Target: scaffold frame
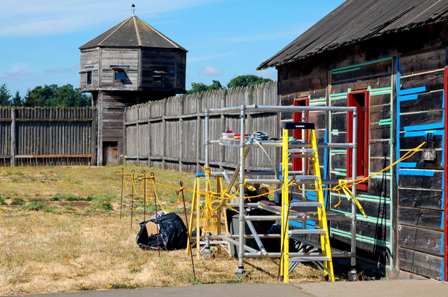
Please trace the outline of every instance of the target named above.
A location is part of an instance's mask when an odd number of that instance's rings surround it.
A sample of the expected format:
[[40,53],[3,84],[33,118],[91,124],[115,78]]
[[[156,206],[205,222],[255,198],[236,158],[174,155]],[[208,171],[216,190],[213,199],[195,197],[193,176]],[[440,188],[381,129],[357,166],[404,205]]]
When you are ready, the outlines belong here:
[[[219,240],[226,241],[237,249],[238,260],[237,275],[242,275],[245,273],[244,266],[244,258],[265,257],[277,258],[281,256],[281,253],[270,253],[265,251],[260,239],[270,237],[266,234],[258,234],[252,224],[252,221],[264,220],[255,216],[246,216],[246,209],[260,206],[246,202],[245,195],[245,182],[272,182],[275,180],[259,179],[251,179],[248,173],[250,168],[246,165],[246,157],[248,148],[251,144],[246,141],[245,135],[255,131],[248,131],[248,124],[247,126],[248,115],[253,115],[265,113],[271,113],[276,114],[279,122],[292,121],[282,119],[285,115],[302,112],[309,112],[314,111],[326,113],[327,124],[332,112],[342,112],[347,114],[347,122],[351,120],[352,129],[351,142],[347,139],[346,143],[322,143],[318,146],[327,149],[335,148],[351,150],[351,176],[346,178],[350,181],[352,194],[356,196],[357,160],[357,116],[358,112],[356,107],[338,106],[283,106],[261,105],[242,105],[238,106],[208,109],[204,114],[204,138],[205,168],[210,168],[210,159],[209,154],[211,145],[227,145],[222,140],[210,139],[210,117],[218,114],[232,116],[239,116],[239,132],[241,136],[239,140],[232,143],[233,146],[237,146],[239,150],[238,155],[238,164],[234,171],[238,170],[238,182],[239,190],[237,202],[238,218],[238,234],[231,235],[227,234],[212,236],[207,240]],[[350,258],[350,263],[351,269],[348,275],[356,276],[356,221],[357,207],[353,202],[351,205],[351,216],[345,218],[351,220],[351,227],[350,252],[334,253],[333,258]],[[246,245],[246,239],[251,238],[255,240],[260,249],[258,250]],[[228,178],[227,172],[221,168],[225,166],[220,166],[220,171],[213,172],[213,175],[221,175]],[[281,147],[281,140],[264,143],[276,147]],[[279,169],[274,169],[273,175],[277,178],[279,175]],[[252,234],[246,234],[246,224],[247,224]],[[300,256],[300,253],[289,253],[290,256]],[[323,181],[324,184],[328,184],[332,181]],[[222,127],[223,132],[227,127]],[[350,113],[351,118],[348,117]]]

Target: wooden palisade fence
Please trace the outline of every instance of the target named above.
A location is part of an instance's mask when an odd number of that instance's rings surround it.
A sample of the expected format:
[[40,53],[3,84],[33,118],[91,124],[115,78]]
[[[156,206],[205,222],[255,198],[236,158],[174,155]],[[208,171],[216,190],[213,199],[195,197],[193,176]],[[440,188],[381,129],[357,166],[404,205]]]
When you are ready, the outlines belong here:
[[[204,151],[202,129],[204,120],[203,115],[209,108],[213,108],[246,104],[258,104],[279,105],[276,83],[273,82],[252,87],[222,90],[196,94],[171,97],[166,99],[133,106],[126,109],[125,120],[125,160],[128,162],[181,170],[194,170],[204,163]],[[277,137],[279,121],[277,114],[263,114],[249,117],[250,131],[264,131],[273,137]],[[238,123],[239,115],[231,116],[218,115],[210,117],[210,138],[219,139],[224,129],[231,129],[238,134]],[[210,160],[212,166],[234,167],[237,160],[237,148],[228,148],[213,146],[210,149]],[[260,150],[255,150],[250,154],[248,161],[251,166],[259,169],[272,167],[273,151],[268,150],[268,156]]]
[[83,165],[94,164],[95,153],[96,134],[94,110],[90,108],[0,108],[0,165],[65,165],[78,164]]

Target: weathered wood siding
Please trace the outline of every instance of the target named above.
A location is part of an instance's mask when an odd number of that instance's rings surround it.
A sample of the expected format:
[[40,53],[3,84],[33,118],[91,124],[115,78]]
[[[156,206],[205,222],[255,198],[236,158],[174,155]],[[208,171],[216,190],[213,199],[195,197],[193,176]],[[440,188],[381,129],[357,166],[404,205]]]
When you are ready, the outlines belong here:
[[138,103],[140,94],[137,92],[117,92],[101,91],[93,101],[97,108],[97,119],[98,125],[97,129],[98,141],[97,157],[98,165],[103,165],[106,161],[102,159],[104,154],[103,147],[104,143],[107,142],[118,149],[118,157],[123,155],[124,149],[123,143],[124,131],[124,120],[125,108]]
[[[182,95],[127,108],[125,121],[126,133],[126,140],[125,157],[128,162],[138,162],[161,167],[185,170],[192,170],[204,163],[203,129],[204,121],[202,114],[208,109],[214,107],[234,106],[244,104],[260,104],[279,105],[276,83],[269,83],[260,86],[219,91],[190,95]],[[265,114],[249,117],[248,124],[252,126],[252,131],[264,131],[276,137],[279,129],[277,115]],[[223,166],[234,167],[237,161],[237,153],[236,149],[210,146],[210,161],[212,166]],[[238,127],[238,117],[215,115],[210,118],[210,139],[219,139],[223,131],[229,128],[236,131]],[[250,165],[257,168],[272,168],[272,163],[263,153],[254,151],[249,160]],[[269,151],[273,159],[273,151]]]
[[161,92],[173,92],[173,94],[186,92],[185,91],[186,52],[178,50],[164,49],[148,48],[143,48],[141,51],[141,87],[144,91],[148,89]]
[[94,160],[94,153],[96,140],[94,112],[91,108],[0,108],[0,165],[58,165],[81,164],[92,164]]
[[[392,169],[378,175],[372,174],[387,167],[393,158],[393,119],[392,115],[393,105],[393,58],[387,58],[335,69],[330,72],[330,78],[331,90],[329,96],[329,104],[335,106],[346,106],[348,95],[352,90],[367,90],[369,95],[369,116],[368,173],[370,177],[367,184],[367,190],[358,189],[358,198],[366,210],[367,218],[360,215],[357,218],[357,235],[358,245],[362,250],[362,254],[379,265],[383,265],[383,270],[389,261],[389,251],[393,251],[392,206],[392,179],[393,173]],[[347,176],[347,150],[330,149],[329,156],[329,176],[331,180],[351,178],[351,176]],[[347,115],[335,113],[330,116],[330,126],[329,141],[333,143],[346,142],[348,138],[347,131]],[[343,242],[349,243],[351,238],[350,231],[350,223],[331,221],[332,232],[334,236]],[[330,197],[330,208],[335,211],[347,215],[351,214],[351,204],[346,201],[337,207],[339,199],[346,199],[342,194],[331,192]]]
[[[81,51],[80,62],[80,88],[83,90],[96,90],[99,86],[99,70],[100,66],[99,59],[99,49],[92,49],[88,50]],[[92,80],[91,84],[87,84],[87,73],[92,71]]]
[[[154,95],[152,99],[158,99],[185,92],[186,72],[186,52],[175,49],[143,48],[96,48],[96,49],[81,50],[80,71],[80,86],[83,91],[150,91]],[[114,81],[114,69],[118,68],[123,69],[126,73],[128,77],[128,82]],[[91,83],[87,85],[87,76],[90,71],[92,74]]]
[[429,142],[427,146],[435,148],[436,156],[435,161],[424,161],[421,151],[405,163],[400,164],[398,172],[398,196],[399,264],[401,269],[439,279],[443,278],[444,245],[443,241],[444,219],[443,190],[445,186],[443,180],[444,172],[443,153],[446,147],[444,131],[445,124],[444,111],[446,104],[444,90],[444,76],[446,61],[446,49],[401,57],[397,62],[399,70],[397,77],[398,106],[397,121],[397,155],[403,155],[414,147],[425,141]]
[[[370,95],[369,115],[370,119],[369,160],[369,172],[375,172],[385,167],[409,150],[427,139],[429,134],[437,154],[436,162],[423,162],[421,153],[401,166],[370,179],[367,191],[359,191],[359,197],[369,218],[358,217],[357,230],[358,255],[373,262],[373,270],[383,273],[399,269],[438,279],[447,274],[447,269],[443,269],[443,263],[447,261],[443,254],[446,238],[443,225],[443,216],[447,210],[443,204],[443,190],[446,186],[443,181],[442,152],[447,148],[444,133],[444,91],[443,69],[447,64],[447,28],[446,24],[429,26],[403,32],[398,35],[388,35],[331,51],[296,63],[279,65],[279,93],[284,104],[292,104],[292,99],[308,96],[311,104],[345,105],[350,92],[358,90],[368,90]],[[346,140],[346,119],[341,115],[335,114],[326,119],[309,117],[319,125],[327,120],[328,139],[335,143]],[[347,173],[346,150],[332,150],[329,155],[329,162],[324,172],[330,178],[345,178]],[[331,222],[333,244],[350,242],[350,226],[341,222]],[[343,200],[340,204],[338,194],[332,193],[329,200],[329,207],[349,215],[351,204]]]
[[[111,90],[125,90],[130,91],[139,89],[139,76],[140,54],[140,49],[121,49],[101,48],[100,53],[101,65],[100,88],[104,90],[110,89]],[[121,68],[126,71],[129,81],[126,83],[119,82],[114,80],[114,73],[113,66]]]

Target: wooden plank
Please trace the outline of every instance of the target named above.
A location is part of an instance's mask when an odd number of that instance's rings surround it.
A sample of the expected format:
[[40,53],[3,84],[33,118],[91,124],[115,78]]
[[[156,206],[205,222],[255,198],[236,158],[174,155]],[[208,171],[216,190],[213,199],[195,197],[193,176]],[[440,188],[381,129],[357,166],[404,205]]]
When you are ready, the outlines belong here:
[[439,90],[428,92],[417,95],[417,100],[412,100],[401,102],[400,107],[400,112],[403,113],[418,112],[424,110],[426,111],[431,110],[438,110],[442,109],[443,99],[443,89]]
[[10,160],[11,166],[15,166],[16,162],[15,157],[17,149],[16,146],[16,112],[14,108],[11,108],[11,126],[10,124],[11,129],[10,136],[11,138],[10,143],[11,147],[10,148]]
[[165,163],[166,155],[167,136],[167,127],[165,117],[166,116],[167,100],[163,100],[163,106],[162,125],[163,130],[162,147],[162,168],[166,169],[166,161]]
[[98,125],[98,129],[97,136],[98,134],[97,141],[97,165],[102,167],[103,163],[103,102],[103,98],[104,94],[101,92],[98,96],[97,110],[98,116],[97,121]]
[[[384,241],[388,241],[390,237],[390,231],[391,231],[390,227],[386,225],[386,220],[377,219],[379,220],[375,223],[357,220],[356,225],[357,234],[375,239]],[[330,224],[331,228],[333,228],[347,232],[351,231],[351,221],[331,221]]]
[[[179,159],[178,163],[179,167],[178,170],[181,171],[182,171],[182,161],[184,157],[183,147],[182,142],[184,135],[184,130],[183,119],[181,116],[178,121],[179,139]],[[181,111],[179,115],[181,115],[180,116],[184,114],[184,101],[183,103],[184,98],[182,95],[179,103]]]
[[426,176],[404,175],[400,175],[399,182],[399,186],[403,188],[414,189],[419,189],[419,188],[423,189],[440,190],[442,185],[442,172],[436,172],[433,172],[434,176]]
[[420,208],[399,206],[399,222],[400,224],[416,226],[416,227],[427,228],[437,230],[441,230],[443,227],[443,221],[442,223],[443,214],[442,210],[426,209]]
[[399,268],[402,270],[421,275],[434,279],[441,280],[441,272],[440,268],[443,262],[443,258],[423,253],[417,251],[404,248],[399,248],[398,256],[399,258]]
[[400,225],[399,228],[399,238],[398,238],[400,247],[410,249],[424,253],[430,254],[436,256],[443,256],[443,251],[442,247],[443,243],[443,239],[442,232],[411,226],[404,225]]
[[431,209],[441,210],[444,206],[442,204],[442,197],[443,193],[439,190],[417,189],[407,189],[399,188],[398,192],[399,202],[400,206],[407,207],[411,207]]
[[[367,201],[360,201],[367,215],[371,217],[378,218],[378,220],[390,220],[391,216],[390,215],[390,201],[385,197],[380,197],[377,202]],[[351,213],[352,202],[345,198],[346,197],[341,197],[341,199],[335,195],[331,195],[331,205],[330,210],[336,210],[343,211],[347,213]],[[334,207],[337,205],[339,207]]]
[[423,125],[433,123],[441,122],[443,117],[441,108],[437,110],[421,110],[418,112],[406,114],[401,114],[400,118],[401,130],[408,126]]
[[147,117],[148,133],[148,148],[147,165],[150,166],[152,165],[151,159],[152,157],[152,149],[151,145],[152,141],[152,132],[150,118],[151,120],[151,110],[150,106],[147,106],[148,111],[147,112],[148,117]]

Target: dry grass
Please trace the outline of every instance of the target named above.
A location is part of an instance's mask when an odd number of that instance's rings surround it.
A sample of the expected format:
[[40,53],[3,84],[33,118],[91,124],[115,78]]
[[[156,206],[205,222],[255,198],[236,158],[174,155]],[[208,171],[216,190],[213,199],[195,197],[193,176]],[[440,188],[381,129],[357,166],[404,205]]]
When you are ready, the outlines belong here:
[[[166,252],[150,252],[141,250],[135,245],[136,223],[142,219],[141,213],[136,215],[134,227],[131,231],[128,216],[120,220],[117,207],[120,194],[120,167],[101,168],[68,167],[64,168],[2,168],[0,172],[0,212],[0,295],[10,295],[98,289],[173,286],[185,286],[193,283],[190,262],[184,251]],[[224,256],[220,256],[209,260],[195,260],[199,282],[204,283],[236,282],[234,271],[236,264],[234,259]],[[189,182],[191,175],[168,171],[156,170],[157,178],[167,186],[160,190],[160,196],[165,198],[165,208],[178,209],[180,204],[175,199],[174,191],[180,178]],[[243,282],[276,282],[277,265],[269,260],[250,260],[251,265],[247,265],[248,274]],[[307,267],[300,267],[292,277],[294,281],[300,281],[320,279],[321,273]],[[106,195],[113,206],[113,210],[93,207]],[[62,197],[95,197],[92,199],[63,201],[54,199],[55,195]],[[40,201],[45,206],[34,208],[30,203]],[[16,199],[24,199],[19,205],[9,206]]]

